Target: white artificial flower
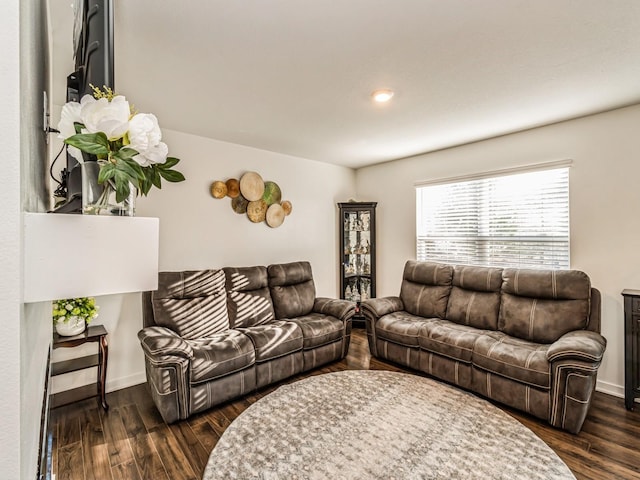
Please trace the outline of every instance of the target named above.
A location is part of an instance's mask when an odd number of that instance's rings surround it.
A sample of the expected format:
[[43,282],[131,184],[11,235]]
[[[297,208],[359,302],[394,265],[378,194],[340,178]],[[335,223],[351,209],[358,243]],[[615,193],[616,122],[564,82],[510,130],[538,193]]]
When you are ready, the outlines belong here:
[[[59,131],[58,138],[62,139],[66,139],[76,134],[75,123],[82,123],[81,114],[81,105],[77,102],[68,102],[62,107],[61,117],[57,128]],[[71,156],[81,163],[83,162],[82,152],[77,148],[72,146],[68,146],[68,151]]]
[[164,163],[168,154],[168,148],[166,144],[161,141],[161,131],[156,117],[152,114],[138,113],[129,121],[129,130],[128,134],[130,143],[129,147],[136,150],[139,154],[132,158],[143,167],[147,167],[154,163]]
[[116,140],[123,137],[127,131],[129,126],[128,122],[130,114],[130,109],[128,101],[122,96],[116,96],[110,101],[105,98],[101,98],[97,100],[90,95],[85,95],[81,100],[81,118],[87,133],[94,133],[103,132],[109,140]]
[[66,310],[70,311],[73,310],[73,306],[71,304],[67,303],[65,306]]
[[62,139],[66,139],[76,134],[75,123],[82,123],[81,114],[81,105],[76,102],[68,102],[62,107],[61,117],[57,128],[59,131],[58,138]]

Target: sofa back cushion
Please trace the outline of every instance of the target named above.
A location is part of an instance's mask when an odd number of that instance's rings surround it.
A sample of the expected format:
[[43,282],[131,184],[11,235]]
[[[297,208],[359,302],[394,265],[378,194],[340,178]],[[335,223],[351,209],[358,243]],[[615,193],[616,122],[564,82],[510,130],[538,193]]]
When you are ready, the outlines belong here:
[[227,303],[231,328],[242,328],[265,324],[275,319],[274,311],[268,284],[267,268],[263,266],[237,268],[229,267],[223,269],[226,279]]
[[585,329],[588,324],[590,312],[590,294],[591,290],[590,279],[585,273],[575,270],[542,270],[504,269],[499,320],[499,329],[512,336],[540,343],[551,343],[570,331]]
[[400,297],[404,304],[405,311],[413,315],[425,317],[434,317],[445,318],[448,299],[452,284],[453,266],[430,262],[419,262],[411,260],[405,264],[401,288]]
[[313,280],[311,266],[308,262],[294,262],[294,263],[270,265],[267,269],[269,286],[274,307],[275,313],[277,319],[288,318],[293,318],[309,314],[312,310],[315,300],[315,286]]
[[497,268],[459,265],[454,267],[452,284],[453,286],[448,299],[446,318],[457,323],[481,329],[498,330],[498,317],[500,306],[500,291],[502,283],[502,268]]
[[159,272],[158,290],[152,292],[152,305],[155,323],[173,330],[185,339],[193,339],[204,338],[228,330],[229,324],[225,288],[225,273],[221,270],[201,270],[197,271],[169,272]]

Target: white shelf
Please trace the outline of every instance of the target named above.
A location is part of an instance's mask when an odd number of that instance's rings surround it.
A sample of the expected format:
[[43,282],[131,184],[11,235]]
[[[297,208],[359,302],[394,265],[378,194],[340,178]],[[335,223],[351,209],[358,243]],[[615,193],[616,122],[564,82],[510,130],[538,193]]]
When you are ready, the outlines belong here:
[[157,289],[159,240],[159,219],[146,217],[123,217],[35,213],[23,213],[23,266],[24,270],[23,301],[27,303],[67,298],[124,293]]

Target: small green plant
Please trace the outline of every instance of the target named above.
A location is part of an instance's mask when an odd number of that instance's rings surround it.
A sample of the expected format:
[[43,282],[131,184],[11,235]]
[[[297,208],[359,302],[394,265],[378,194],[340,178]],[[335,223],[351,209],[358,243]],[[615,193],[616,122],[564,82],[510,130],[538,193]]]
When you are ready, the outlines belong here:
[[60,321],[64,322],[68,322],[71,317],[78,317],[84,319],[87,324],[88,324],[94,319],[98,317],[99,306],[95,305],[95,298],[91,297],[79,297],[81,298],[64,299],[53,302],[52,308],[53,323],[55,324]]

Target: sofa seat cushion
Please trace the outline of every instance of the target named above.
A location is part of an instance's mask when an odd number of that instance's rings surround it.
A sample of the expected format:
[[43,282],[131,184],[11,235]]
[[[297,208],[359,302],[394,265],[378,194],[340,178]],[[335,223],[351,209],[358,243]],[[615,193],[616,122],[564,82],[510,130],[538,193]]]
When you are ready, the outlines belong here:
[[471,363],[474,345],[477,339],[482,336],[485,332],[475,328],[455,323],[445,320],[438,320],[425,324],[420,331],[419,344],[422,349],[448,357],[454,360]]
[[342,339],[344,335],[344,330],[345,326],[344,322],[332,316],[318,313],[313,313],[288,320],[297,324],[301,329],[303,337],[303,347],[305,350],[322,346]]
[[536,343],[511,337],[499,332],[491,332],[479,337],[475,343],[472,359],[473,364],[489,372],[539,388],[548,389],[550,385],[550,368],[547,356],[549,345]]
[[419,347],[419,334],[424,325],[437,320],[414,315],[404,311],[399,311],[381,317],[376,323],[376,335],[378,338],[402,345],[413,347]]
[[190,376],[190,382],[194,384],[215,379],[241,370],[253,365],[256,359],[255,350],[250,338],[236,330],[230,330],[205,338],[185,341],[192,347],[194,357],[191,363]]
[[302,331],[297,324],[289,321],[275,321],[268,324],[242,329],[238,329],[250,338],[253,343],[256,354],[256,362],[262,362],[270,360],[302,350],[303,346],[303,338]]

